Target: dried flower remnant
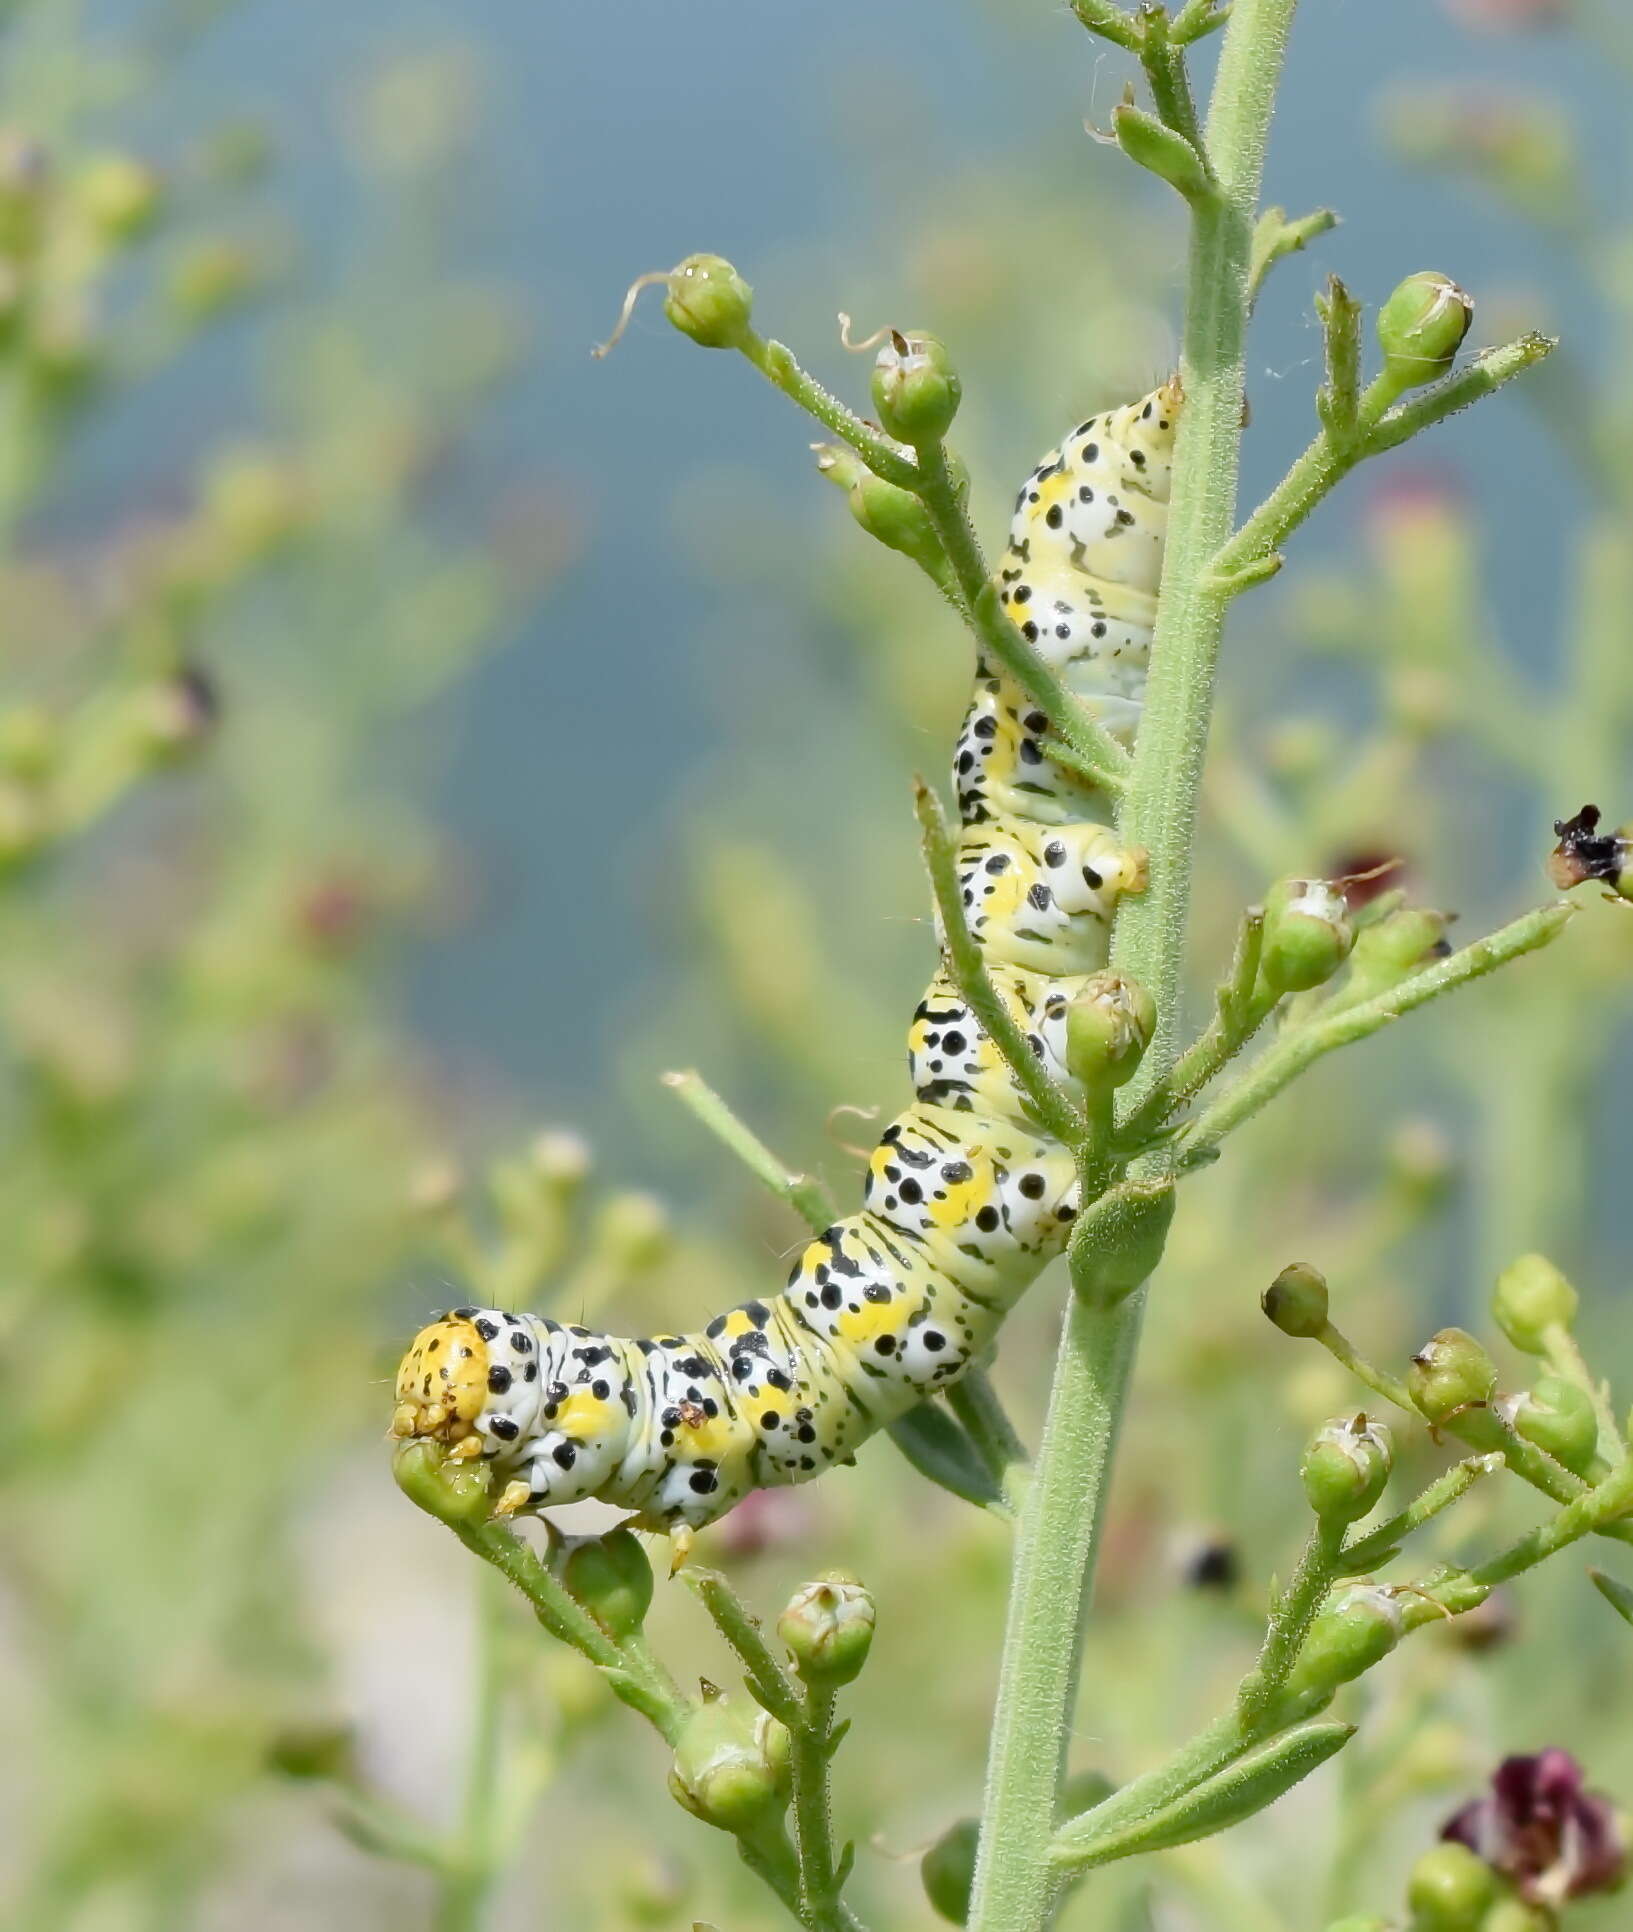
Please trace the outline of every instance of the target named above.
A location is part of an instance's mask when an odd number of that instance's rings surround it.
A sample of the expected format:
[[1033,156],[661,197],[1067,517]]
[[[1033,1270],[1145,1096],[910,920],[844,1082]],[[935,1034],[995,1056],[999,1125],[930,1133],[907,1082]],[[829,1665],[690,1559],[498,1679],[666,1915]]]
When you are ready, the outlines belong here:
[[1633,864],[1629,863],[1633,840],[1625,827],[1606,833],[1599,831],[1602,815],[1600,808],[1592,803],[1584,805],[1573,818],[1556,822],[1554,828],[1559,841],[1548,859],[1548,873],[1554,884],[1564,891],[1593,880],[1607,885],[1612,893],[1624,898],[1633,896]]
[[1508,1757],[1493,1775],[1491,1793],[1466,1805],[1443,1827],[1442,1838],[1466,1845],[1513,1884],[1527,1902],[1554,1910],[1570,1899],[1619,1888],[1626,1872],[1626,1847],[1615,1811],[1608,1799],[1584,1790],[1581,1766],[1563,1749],[1551,1748],[1537,1754]]

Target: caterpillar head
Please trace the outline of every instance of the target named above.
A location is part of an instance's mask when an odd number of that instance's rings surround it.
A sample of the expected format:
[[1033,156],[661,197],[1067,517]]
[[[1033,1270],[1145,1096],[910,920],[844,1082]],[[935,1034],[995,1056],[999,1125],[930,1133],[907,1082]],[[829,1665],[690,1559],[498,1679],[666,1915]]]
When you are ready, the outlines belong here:
[[472,1321],[457,1313],[437,1319],[418,1333],[403,1360],[396,1381],[396,1402],[391,1425],[391,1435],[400,1438],[429,1438],[453,1445],[468,1441],[480,1449],[474,1428],[487,1400],[489,1369],[487,1343]]

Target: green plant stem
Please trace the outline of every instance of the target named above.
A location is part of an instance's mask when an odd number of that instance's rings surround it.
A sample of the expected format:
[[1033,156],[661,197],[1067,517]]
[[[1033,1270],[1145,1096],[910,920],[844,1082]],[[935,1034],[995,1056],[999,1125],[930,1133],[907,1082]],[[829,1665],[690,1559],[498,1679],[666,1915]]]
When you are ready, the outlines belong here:
[[1238,1707],[1249,1722],[1260,1717],[1283,1689],[1315,1615],[1338,1570],[1343,1551],[1343,1527],[1319,1523],[1310,1536],[1293,1575],[1272,1608],[1259,1658],[1238,1689]]
[[793,1827],[799,1862],[802,1907],[810,1925],[824,1929],[839,1925],[841,1870],[835,1859],[832,1834],[829,1777],[835,1696],[832,1690],[807,1687],[792,1735]]
[[820,1184],[811,1177],[789,1170],[703,1079],[699,1073],[690,1070],[666,1072],[660,1081],[730,1150],[769,1191],[793,1208],[815,1232],[823,1232],[837,1219],[835,1207]]
[[1039,1120],[1055,1138],[1073,1148],[1085,1138],[1087,1122],[1064,1090],[1055,1083],[1029,1046],[1025,1033],[992,982],[980,947],[970,933],[958,881],[954,838],[936,795],[919,780],[914,800],[922,832],[925,858],[941,922],[948,963],[958,988],[986,1033],[998,1047],[1016,1081]]
[[[1127,844],[1147,847],[1151,878],[1148,892],[1123,903],[1114,935],[1113,964],[1146,987],[1157,1003],[1158,1033],[1141,1069],[1146,1092],[1172,1064],[1178,1024],[1192,847],[1225,602],[1208,576],[1233,520],[1242,416],[1253,224],[1272,107],[1296,0],[1237,0],[1222,49],[1205,144],[1218,192],[1194,203],[1181,379],[1185,400],[1179,423],[1150,681],[1119,828]],[[1055,1915],[1060,1880],[1049,1864],[1049,1845],[1076,1688],[1082,1628],[1095,1566],[1108,1476],[1137,1343],[1144,1293],[1105,1305],[1078,1294],[1074,1280],[1042,1444],[1020,1518],[969,1925],[971,1932],[1042,1932]]]
[[1362,409],[1363,429],[1352,437],[1336,438],[1324,429],[1268,497],[1229,541],[1220,546],[1214,567],[1217,576],[1224,580],[1279,551],[1284,541],[1361,460],[1397,447],[1424,429],[1473,404],[1545,357],[1555,345],[1550,339],[1534,334],[1481,354],[1470,364],[1367,424],[1365,403]]
[[849,409],[805,371],[785,344],[750,333],[741,347],[746,358],[767,380],[854,450],[875,474],[901,488],[917,492],[920,474],[909,452]]
[[722,1636],[743,1665],[748,1685],[757,1702],[792,1731],[801,1721],[800,1693],[762,1636],[759,1620],[747,1609],[722,1573],[690,1566],[681,1572],[684,1581],[701,1601]]
[[920,452],[915,487],[945,553],[978,644],[1009,672],[1048,716],[1054,731],[1073,753],[1075,766],[1108,791],[1122,791],[1131,762],[1128,752],[1093,717],[1010,620],[988,578],[986,562],[941,445],[929,445]]
[[1465,1459],[1446,1471],[1401,1511],[1373,1529],[1346,1542],[1341,1556],[1345,1573],[1364,1575],[1388,1558],[1404,1538],[1460,1499],[1478,1480],[1504,1466],[1501,1455],[1494,1453]]
[[1222,1138],[1260,1110],[1315,1061],[1342,1046],[1360,1040],[1431,999],[1466,984],[1555,940],[1576,913],[1574,905],[1559,902],[1537,909],[1371,999],[1327,1014],[1319,1010],[1307,1021],[1290,1030],[1232,1088],[1201,1114],[1187,1141],[1185,1163],[1190,1166],[1211,1157]]
[[1033,1932],[1050,1924],[1062,1882],[1047,1858],[1078,1680],[1082,1630],[1120,1412],[1139,1330],[1141,1298],[1137,1295],[1105,1308],[1074,1292],[1069,1299],[1041,1447],[1019,1518],[999,1696],[990,1749],[981,1847],[968,1924],[972,1932]]
[[457,1845],[443,1870],[434,1912],[434,1932],[480,1932],[496,1874],[495,1815],[500,1773],[503,1706],[502,1638],[506,1602],[499,1577],[484,1571],[476,1572],[476,1684]]

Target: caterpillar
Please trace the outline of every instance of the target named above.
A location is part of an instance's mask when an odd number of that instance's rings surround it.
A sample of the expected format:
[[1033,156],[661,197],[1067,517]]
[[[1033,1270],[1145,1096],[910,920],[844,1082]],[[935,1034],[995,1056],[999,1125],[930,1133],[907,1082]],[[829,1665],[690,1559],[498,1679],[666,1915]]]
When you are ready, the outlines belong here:
[[[803,1482],[852,1456],[867,1436],[950,1383],[986,1353],[1008,1309],[1065,1242],[1078,1204],[1074,1159],[1031,1120],[1008,1065],[958,990],[944,955],[912,1022],[907,1046],[914,1102],[884,1130],[868,1166],[862,1208],[806,1245],[781,1293],[719,1314],[701,1332],[628,1339],[533,1315],[462,1306],[435,1320],[413,1340],[398,1374],[392,1435],[441,1441],[455,1458],[488,1458],[504,1482],[496,1507],[508,1515],[594,1497],[631,1510],[638,1525],[685,1541],[756,1487]],[[954,781],[961,824],[956,863],[969,925],[993,982],[1043,1062],[1068,1087],[1064,1032],[1071,997],[1106,960],[1110,917],[1120,894],[1143,885],[1141,862],[1118,845],[1105,792],[1050,757],[1046,718],[1003,669],[982,657],[955,751]],[[1106,728],[1127,745],[1139,724],[1162,556],[1179,388],[1173,380],[1139,401],[1079,424],[1021,486],[995,588],[1009,617]]]

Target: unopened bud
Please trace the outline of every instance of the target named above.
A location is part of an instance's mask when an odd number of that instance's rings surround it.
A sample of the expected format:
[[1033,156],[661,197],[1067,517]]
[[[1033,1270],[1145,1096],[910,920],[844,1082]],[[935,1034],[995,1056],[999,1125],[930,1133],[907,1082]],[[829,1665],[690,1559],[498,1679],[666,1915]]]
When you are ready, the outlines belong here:
[[1356,937],[1350,964],[1349,986],[1356,999],[1366,999],[1395,987],[1444,949],[1449,915],[1428,908],[1402,907],[1362,928]]
[[570,1537],[562,1540],[555,1564],[567,1589],[616,1640],[627,1637],[642,1626],[653,1597],[653,1574],[646,1552],[635,1535],[627,1528],[618,1528],[598,1537]]
[[1157,1021],[1156,1006],[1149,992],[1137,982],[1120,973],[1107,970],[1088,978],[1067,1009],[1066,1064],[1071,1075],[1092,1090],[1121,1087],[1134,1075],[1154,1033]]
[[958,1820],[924,1852],[920,1867],[921,1877],[927,1899],[936,1913],[951,1924],[962,1927],[967,1923],[978,1844],[979,1821],[971,1817]]
[[920,330],[907,333],[892,330],[876,361],[871,381],[871,391],[878,419],[889,435],[918,447],[941,441],[955,417],[961,397],[961,382],[940,339]]
[[666,280],[665,314],[673,325],[699,345],[712,348],[740,348],[748,333],[752,311],[752,290],[729,261],[707,253],[689,256],[671,271]]
[[810,1684],[833,1688],[853,1681],[865,1664],[872,1643],[876,1610],[871,1594],[855,1578],[841,1572],[832,1572],[799,1588],[778,1619],[777,1629],[801,1677]]
[[818,472],[846,491],[848,506],[857,524],[877,540],[929,568],[938,568],[942,558],[941,546],[922,502],[910,492],[879,479],[851,450],[841,445],[817,445],[816,450]]
[[492,1513],[491,1465],[483,1461],[449,1457],[444,1443],[428,1438],[413,1438],[402,1443],[393,1457],[393,1475],[401,1491],[427,1513],[452,1526],[472,1526],[486,1521]]
[[1408,1879],[1408,1900],[1420,1932],[1479,1932],[1486,1911],[1496,1897],[1499,1882],[1493,1870],[1464,1844],[1449,1842],[1438,1845],[1417,1860]]
[[1356,1521],[1370,1511],[1382,1497],[1392,1469],[1392,1445],[1388,1430],[1362,1413],[1329,1421],[1312,1437],[1304,1456],[1300,1473],[1309,1504],[1323,1522],[1341,1525]]
[[1331,1690],[1359,1676],[1393,1650],[1402,1631],[1402,1613],[1394,1596],[1376,1586],[1358,1585],[1345,1590],[1315,1617],[1288,1686],[1289,1695]]
[[1329,880],[1291,878],[1276,882],[1266,897],[1261,973],[1267,985],[1277,994],[1313,989],[1330,979],[1349,954],[1354,938],[1343,893]]
[[1441,1330],[1413,1357],[1406,1384],[1415,1406],[1432,1426],[1441,1426],[1463,1409],[1488,1404],[1496,1386],[1496,1366],[1482,1345],[1464,1330],[1454,1327]]
[[1556,1326],[1570,1329],[1578,1310],[1578,1293],[1559,1269],[1543,1255],[1534,1253],[1521,1256],[1498,1276],[1492,1309],[1499,1327],[1514,1346],[1531,1355],[1544,1353],[1549,1329]]
[[1314,1338],[1322,1334],[1329,1320],[1329,1292],[1325,1278],[1309,1264],[1294,1263],[1283,1269],[1261,1297],[1262,1310],[1274,1325],[1289,1337]]
[[742,1832],[784,1808],[788,1796],[790,1740],[787,1730],[767,1713],[752,1707],[741,1709],[712,1687],[705,1686],[705,1701],[688,1719],[676,1747],[669,1780],[670,1789],[677,1802],[705,1822],[724,1830]]
[[1472,322],[1473,304],[1467,293],[1442,273],[1426,271],[1411,275],[1396,288],[1378,312],[1377,332],[1387,374],[1401,389],[1426,384],[1449,370]]
[[1552,1373],[1541,1375],[1530,1389],[1500,1398],[1495,1408],[1516,1433],[1577,1474],[1585,1474],[1598,1453],[1598,1420],[1590,1396],[1575,1383]]

